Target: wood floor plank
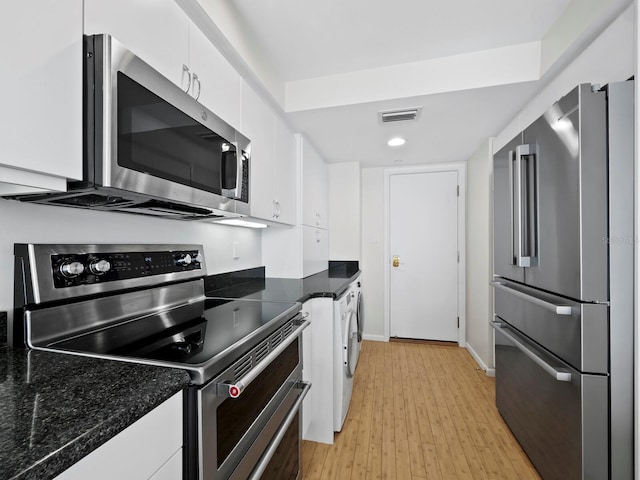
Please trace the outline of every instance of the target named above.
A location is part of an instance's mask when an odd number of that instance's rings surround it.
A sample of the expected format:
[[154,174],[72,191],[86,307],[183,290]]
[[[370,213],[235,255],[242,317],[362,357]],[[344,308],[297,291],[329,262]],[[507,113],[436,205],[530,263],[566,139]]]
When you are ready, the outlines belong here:
[[458,347],[416,342],[372,342],[364,341],[356,373],[351,406],[342,432],[335,435],[335,443],[331,445],[302,442],[302,464],[304,479],[362,479],[459,480],[521,479],[540,480],[539,476],[504,422],[495,405],[495,379],[486,376],[466,350]]

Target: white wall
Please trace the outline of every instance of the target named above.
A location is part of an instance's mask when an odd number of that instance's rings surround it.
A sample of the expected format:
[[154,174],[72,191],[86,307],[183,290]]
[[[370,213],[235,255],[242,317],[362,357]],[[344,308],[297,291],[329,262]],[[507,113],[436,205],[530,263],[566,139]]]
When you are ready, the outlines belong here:
[[542,89],[496,137],[493,147],[494,153],[511,140],[515,135],[534,121],[555,102],[577,85],[583,83],[588,83],[604,85],[613,81],[623,81],[635,74],[635,53],[636,49],[635,32],[635,18],[634,5],[632,4],[615,20],[579,55],[561,72]]
[[384,168],[364,168],[361,173],[362,201],[362,255],[361,262],[364,308],[366,319],[364,326],[364,335],[366,339],[384,340],[384,214]]
[[[0,199],[0,220],[2,224],[0,231],[0,311],[13,309],[13,243],[182,243],[203,244],[207,273],[211,274],[261,266],[261,232],[251,229],[188,221],[158,219],[129,214],[102,212],[22,203],[10,200]],[[232,242],[238,242],[240,257],[236,261],[232,257]]]
[[[467,342],[475,352],[481,366],[493,367],[493,343],[488,324],[492,311],[492,292],[486,286],[492,273],[490,211],[491,193],[488,168],[490,164],[487,149],[491,148],[486,140],[468,162],[467,183],[468,194],[467,231],[467,252],[468,258],[467,281]],[[494,153],[533,121],[557,100],[578,84],[587,82],[605,84],[611,81],[625,80],[635,73],[636,63],[635,9],[632,5],[607,27],[600,36],[596,39],[561,72],[546,85],[497,136],[492,147]],[[371,338],[383,339],[383,295],[383,268],[385,259],[383,253],[383,168],[362,168],[362,263],[367,321],[365,327],[365,334]]]
[[361,195],[360,166],[359,162],[328,164],[328,171],[329,221],[329,260],[360,260],[361,254],[361,221]]
[[466,288],[466,337],[467,347],[481,367],[487,370],[493,369],[493,334],[489,325],[493,311],[493,296],[489,282],[492,277],[493,268],[492,249],[493,238],[492,233],[492,178],[493,174],[492,141],[489,139],[483,142],[467,163],[467,190]]

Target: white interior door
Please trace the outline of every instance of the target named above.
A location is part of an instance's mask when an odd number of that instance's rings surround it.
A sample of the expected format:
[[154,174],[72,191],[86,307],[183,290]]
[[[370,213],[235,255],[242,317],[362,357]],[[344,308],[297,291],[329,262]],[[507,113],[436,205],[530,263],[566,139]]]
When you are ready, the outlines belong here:
[[435,171],[422,173],[393,174],[389,178],[389,250],[391,263],[389,275],[390,335],[396,337],[458,342],[458,171]]

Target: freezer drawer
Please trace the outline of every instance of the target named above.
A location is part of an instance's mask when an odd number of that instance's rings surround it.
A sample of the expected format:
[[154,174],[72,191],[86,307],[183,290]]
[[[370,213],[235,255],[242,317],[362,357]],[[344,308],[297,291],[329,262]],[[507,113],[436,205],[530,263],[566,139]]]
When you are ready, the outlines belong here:
[[546,354],[521,335],[503,324],[494,323],[496,363],[496,404],[500,413],[538,471],[545,480],[609,479],[608,412],[608,376],[581,374],[556,358]]
[[580,303],[498,278],[493,283],[495,290],[495,313],[509,324],[532,339],[581,372],[605,374],[609,372],[609,309],[608,305]]

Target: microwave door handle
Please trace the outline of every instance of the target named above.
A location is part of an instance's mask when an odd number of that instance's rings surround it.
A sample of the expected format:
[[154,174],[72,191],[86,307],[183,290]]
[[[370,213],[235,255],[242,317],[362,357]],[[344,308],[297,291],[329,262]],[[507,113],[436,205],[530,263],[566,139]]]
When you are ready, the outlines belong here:
[[570,372],[555,368],[539,356],[513,335],[509,333],[504,324],[500,322],[491,322],[491,327],[505,337],[523,353],[546,372],[560,382],[571,382],[572,376]]
[[[222,194],[228,198],[240,198],[241,188],[241,184],[242,182],[238,172],[242,175],[241,163],[238,154],[238,142],[227,142],[235,148],[234,152],[236,161],[235,176],[235,185],[226,185],[225,181],[226,179],[227,163],[226,158],[223,159],[220,171],[220,183]],[[239,177],[241,181],[238,181]],[[230,188],[224,188],[226,187],[232,187]]]
[[243,165],[244,159],[242,151],[239,146],[238,142],[234,142],[233,144],[236,150],[236,174],[235,178],[236,180],[235,193],[234,197],[238,199],[242,199],[242,187]]

